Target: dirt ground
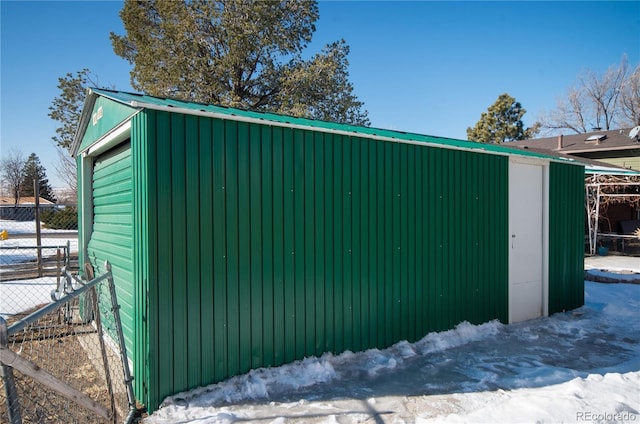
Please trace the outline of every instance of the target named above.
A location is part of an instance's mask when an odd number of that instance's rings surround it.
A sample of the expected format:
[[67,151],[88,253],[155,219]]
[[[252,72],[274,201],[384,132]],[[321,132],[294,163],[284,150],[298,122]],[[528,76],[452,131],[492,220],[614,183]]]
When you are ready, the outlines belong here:
[[[113,403],[105,373],[97,330],[91,323],[87,324],[67,323],[63,318],[63,311],[59,309],[58,313],[48,315],[22,331],[9,337],[8,348],[68,385],[84,394],[107,409],[116,411],[117,422],[124,422],[122,408],[111,407]],[[110,422],[20,372],[12,369],[17,391],[23,423],[91,423]],[[4,391],[0,396],[0,422],[8,422],[8,413]],[[118,387],[117,381],[124,387],[122,373],[117,374],[117,367],[109,365],[113,388]],[[123,396],[125,413],[127,407],[126,390],[112,390],[115,403],[122,404]],[[112,351],[108,356],[111,365],[118,358]]]

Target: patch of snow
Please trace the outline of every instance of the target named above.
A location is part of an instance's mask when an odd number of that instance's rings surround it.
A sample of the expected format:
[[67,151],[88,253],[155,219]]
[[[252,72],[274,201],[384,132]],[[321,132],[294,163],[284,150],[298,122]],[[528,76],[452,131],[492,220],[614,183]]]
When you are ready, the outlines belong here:
[[[619,281],[623,281],[629,282],[633,281],[640,280],[640,274],[624,272],[616,272],[615,275],[615,279]],[[611,272],[593,269],[588,271],[589,276],[598,277],[611,277]]]
[[[6,317],[29,310],[39,305],[51,302],[50,292],[57,288],[57,280],[55,276],[50,276],[35,279],[0,281],[0,315]],[[6,240],[0,240],[0,276],[3,280],[18,267],[14,265],[32,262],[34,267],[37,259],[37,243],[35,237],[15,238],[10,237]],[[77,237],[70,238],[42,237],[42,257],[55,257],[58,249],[67,249],[67,242],[72,253],[78,252],[78,241]],[[0,220],[0,229],[4,228],[1,224],[16,222],[12,221],[6,221]]]
[[4,318],[29,310],[39,305],[50,303],[52,302],[51,295],[51,291],[56,289],[57,285],[56,279],[51,277],[44,277],[35,279],[25,280],[6,281],[0,282],[0,315]]
[[576,422],[638,422],[639,416],[638,386],[640,388],[640,371],[623,374],[615,373],[600,375],[592,374],[584,378],[576,378],[568,382],[535,389],[519,389],[508,391],[502,391],[455,394],[451,396],[457,407],[455,412],[434,417],[427,413],[422,413],[416,416],[416,423],[505,423],[534,422],[543,423]]
[[452,330],[429,334],[415,343],[402,341],[387,349],[335,355],[329,353],[278,367],[258,369],[216,384],[171,396],[164,400],[160,409],[144,420],[148,423],[229,423],[241,421],[320,423],[347,423],[381,419],[386,422],[432,423],[437,422],[640,422],[640,320],[638,316],[640,304],[640,286],[628,284],[602,284],[585,282],[585,306],[577,310],[507,326],[496,321],[478,325],[462,323]]
[[[6,240],[0,240],[0,263],[6,270],[6,265],[14,264],[31,261],[35,261],[37,257],[37,242],[35,238],[12,238],[10,237]],[[67,239],[63,238],[49,238],[45,237],[41,239],[43,255],[55,255],[57,249],[66,249],[68,241],[71,252],[78,252],[78,241],[77,237]]]
[[640,273],[640,260],[638,257],[617,255],[609,255],[607,256],[589,256],[584,258],[584,266],[585,270],[601,270],[603,273],[608,271],[613,273],[624,272],[631,272]]
[[[36,224],[35,220],[29,221],[1,220],[0,218],[0,231],[5,230],[9,233],[9,238],[11,238],[11,235],[28,234],[36,234]],[[69,230],[49,229],[45,227],[41,229],[41,233],[53,234],[58,233],[66,233],[70,231],[76,231],[74,230]]]

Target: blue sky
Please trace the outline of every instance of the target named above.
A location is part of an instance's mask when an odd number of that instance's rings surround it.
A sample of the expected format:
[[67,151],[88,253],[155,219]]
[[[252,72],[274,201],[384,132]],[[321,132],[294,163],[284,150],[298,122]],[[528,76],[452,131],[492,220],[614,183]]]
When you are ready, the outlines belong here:
[[[326,44],[343,37],[350,46],[350,78],[360,99],[365,102],[373,126],[464,139],[467,127],[475,125],[482,113],[503,93],[509,93],[527,109],[524,124],[531,125],[542,110],[550,110],[584,70],[603,72],[611,65],[617,65],[624,53],[635,67],[640,61],[640,1],[572,2],[446,2],[320,1],[320,15],[313,40],[307,49],[310,56]],[[118,1],[78,1],[20,2],[1,0],[0,5],[0,81],[0,156],[4,157],[11,148],[17,148],[27,156],[33,151],[39,156],[54,187],[62,185],[55,173],[56,154],[51,140],[57,124],[46,115],[53,98],[58,95],[56,80],[67,73],[89,67],[99,78],[100,84],[131,92],[129,81],[130,64],[114,54],[108,37],[110,32],[125,33],[118,13],[123,5]]]

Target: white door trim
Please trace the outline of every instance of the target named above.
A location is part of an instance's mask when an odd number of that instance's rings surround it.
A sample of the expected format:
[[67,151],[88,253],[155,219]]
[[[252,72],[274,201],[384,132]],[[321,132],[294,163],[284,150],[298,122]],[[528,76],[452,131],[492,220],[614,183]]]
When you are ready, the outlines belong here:
[[543,213],[542,222],[542,228],[543,232],[542,237],[542,246],[543,250],[542,255],[542,287],[543,291],[542,295],[542,316],[548,316],[549,312],[549,184],[550,186],[549,174],[550,164],[547,162],[543,167],[543,187],[542,209]]
[[124,141],[131,138],[131,120],[127,120],[105,135],[99,140],[91,146],[79,156],[81,170],[79,174],[78,189],[82,194],[82,200],[81,209],[82,218],[80,222],[82,238],[80,241],[82,247],[80,260],[81,262],[81,271],[83,265],[87,260],[86,253],[88,248],[88,244],[93,234],[93,219],[94,213],[93,206],[93,167],[95,158],[101,154],[115,147]]

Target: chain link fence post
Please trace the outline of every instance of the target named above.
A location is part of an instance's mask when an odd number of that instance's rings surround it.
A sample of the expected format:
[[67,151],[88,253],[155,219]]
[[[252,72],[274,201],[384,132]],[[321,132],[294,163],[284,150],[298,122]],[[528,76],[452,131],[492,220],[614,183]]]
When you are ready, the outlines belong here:
[[[2,379],[4,384],[9,420],[10,424],[22,424],[19,401],[13,374],[13,369],[2,362],[0,362],[0,376]],[[0,316],[0,350],[8,349],[8,329],[6,320]]]
[[34,210],[35,218],[36,242],[37,248],[37,260],[38,278],[43,276],[42,240],[41,233],[40,204],[39,199],[39,180],[36,178],[33,179],[34,189],[34,202],[35,206]]
[[120,349],[121,360],[127,393],[127,397],[129,404],[129,416],[126,418],[128,423],[137,412],[135,396],[133,389],[133,378],[130,371],[124,336],[119,312],[120,306],[117,300],[115,283],[113,277],[111,265],[108,261],[105,261],[105,268],[108,273],[108,282],[111,298],[112,312],[114,316],[114,320],[118,337],[118,341]]

